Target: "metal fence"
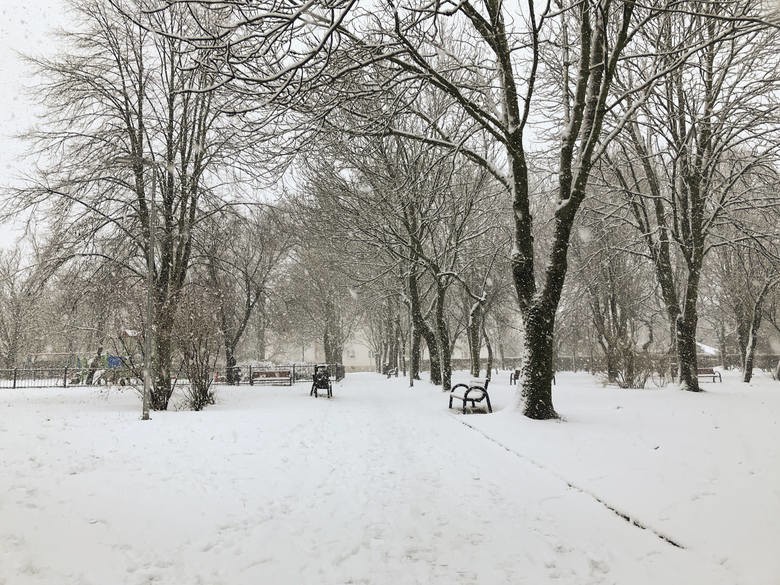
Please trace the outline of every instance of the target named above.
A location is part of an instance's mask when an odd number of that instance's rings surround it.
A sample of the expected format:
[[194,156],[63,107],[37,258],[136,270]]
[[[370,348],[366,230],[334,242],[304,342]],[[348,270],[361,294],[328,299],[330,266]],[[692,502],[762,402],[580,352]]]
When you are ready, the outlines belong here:
[[[69,387],[87,385],[88,369],[73,367],[48,367],[44,368],[22,368],[0,369],[0,389]],[[276,366],[238,366],[231,382],[236,385],[289,385],[299,382],[311,382],[317,366],[326,364],[292,364]],[[110,368],[95,370],[92,385],[109,384],[140,384],[141,380],[135,371],[124,368]],[[340,364],[327,364],[328,372],[338,380],[344,379],[344,366]],[[213,380],[217,383],[229,383],[225,367],[214,369]],[[177,384],[188,384],[186,373],[173,374]],[[283,372],[287,373],[284,375],[272,375]]]
[[27,369],[20,368],[0,369],[0,388],[8,388],[45,387],[68,387],[68,368]]
[[[88,370],[74,367],[47,367],[45,368],[22,368],[0,369],[0,389],[33,388],[46,388],[79,386],[87,384],[88,376]],[[120,369],[96,370],[93,376],[92,384],[130,384],[139,382],[138,378],[130,369]]]
[[[79,374],[79,370],[74,368],[15,368],[0,370],[0,388],[21,388],[38,387],[42,388],[47,387],[66,387],[80,383],[81,378]],[[74,376],[78,377],[78,380],[74,380]]]
[[[606,372],[606,359],[602,356],[567,356],[557,355],[555,361],[555,371],[577,371],[582,370],[594,372]],[[639,353],[635,356],[637,367],[642,367],[650,371],[666,371],[676,369],[676,355],[653,353],[647,354]],[[697,354],[697,363],[699,367],[717,367],[722,366],[741,369],[743,356],[736,354],[728,354],[724,356],[707,354]],[[754,358],[754,369],[771,370],[775,368],[780,358],[779,354],[756,354]],[[518,365],[523,361],[517,358]]]
[[284,365],[265,365],[261,366],[251,365],[241,365],[234,368],[231,376],[225,367],[215,369],[214,382],[237,385],[247,384],[252,385],[289,385],[299,382],[311,382],[315,371],[318,366],[325,365],[331,375],[338,381],[343,380],[346,371],[342,364],[329,364],[296,363]]

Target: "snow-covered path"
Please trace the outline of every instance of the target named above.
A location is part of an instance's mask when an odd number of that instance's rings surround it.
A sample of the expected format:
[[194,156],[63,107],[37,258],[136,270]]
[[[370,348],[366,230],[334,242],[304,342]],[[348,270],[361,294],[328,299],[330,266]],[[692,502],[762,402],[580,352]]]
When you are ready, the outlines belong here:
[[462,417],[446,411],[446,398],[429,387],[411,390],[369,374],[351,376],[336,388],[333,400],[309,398],[307,387],[221,389],[218,405],[203,413],[178,412],[154,413],[152,422],[139,422],[137,397],[127,391],[86,389],[34,391],[2,395],[3,416],[0,425],[0,459],[11,472],[0,475],[0,584],[94,585],[151,583],[220,585],[441,584],[585,584],[732,583],[721,567],[689,550],[680,550],[617,516],[597,501],[461,423]]

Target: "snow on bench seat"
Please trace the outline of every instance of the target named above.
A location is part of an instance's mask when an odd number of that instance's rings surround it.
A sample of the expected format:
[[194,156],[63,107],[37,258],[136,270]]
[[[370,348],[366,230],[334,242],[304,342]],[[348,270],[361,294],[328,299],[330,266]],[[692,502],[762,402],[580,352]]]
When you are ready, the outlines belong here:
[[449,408],[453,408],[453,399],[457,399],[461,401],[462,405],[462,412],[466,414],[466,407],[470,404],[472,409],[476,407],[476,403],[485,401],[486,411],[492,413],[492,407],[487,389],[491,378],[484,379],[472,379],[468,384],[464,383],[460,383],[453,385],[450,392],[449,403]]

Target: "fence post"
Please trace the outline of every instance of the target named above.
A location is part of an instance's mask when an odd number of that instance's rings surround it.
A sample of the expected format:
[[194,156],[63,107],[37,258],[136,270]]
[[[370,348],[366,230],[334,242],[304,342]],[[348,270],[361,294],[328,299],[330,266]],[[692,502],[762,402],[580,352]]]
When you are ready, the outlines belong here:
[[250,386],[253,385],[253,376],[252,367],[250,364],[249,369],[249,382]]
[[292,368],[292,379],[291,377],[292,382],[296,382],[297,381],[296,376],[296,370],[295,363],[293,363]]
[[64,370],[63,387],[63,388],[67,388],[68,372],[68,367],[66,366]]
[[16,389],[17,375],[17,368],[14,368],[13,371],[13,378],[12,389]]

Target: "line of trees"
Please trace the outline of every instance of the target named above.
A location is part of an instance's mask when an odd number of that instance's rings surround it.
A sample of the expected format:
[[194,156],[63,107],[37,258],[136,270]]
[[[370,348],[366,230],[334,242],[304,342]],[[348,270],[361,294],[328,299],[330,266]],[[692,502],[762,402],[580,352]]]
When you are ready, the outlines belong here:
[[[423,347],[429,356],[432,382],[450,388],[453,352],[459,341],[469,347],[473,375],[479,374],[481,348],[501,353],[513,325],[522,329],[523,357],[520,408],[529,418],[556,418],[551,392],[556,354],[567,346],[599,347],[610,379],[630,387],[645,384],[648,371],[639,364],[661,345],[684,390],[697,391],[697,335],[702,307],[724,345],[734,323],[748,381],[762,321],[774,323],[778,278],[778,61],[778,27],[755,0],[715,2],[606,0],[508,4],[495,0],[366,4],[355,0],[203,2],[191,0],[75,0],[81,29],[64,34],[62,58],[30,61],[44,81],[37,90],[49,113],[31,137],[44,171],[9,200],[11,213],[33,209],[50,220],[59,271],[92,270],[125,291],[117,312],[155,338],[153,408],[167,408],[176,356],[193,354],[176,338],[187,302],[206,302],[229,366],[244,336],[264,341],[267,331],[322,342],[328,361],[339,361],[348,337],[363,329],[381,368],[401,364],[412,385],[419,375]],[[153,266],[154,322],[140,323],[145,266]]]

